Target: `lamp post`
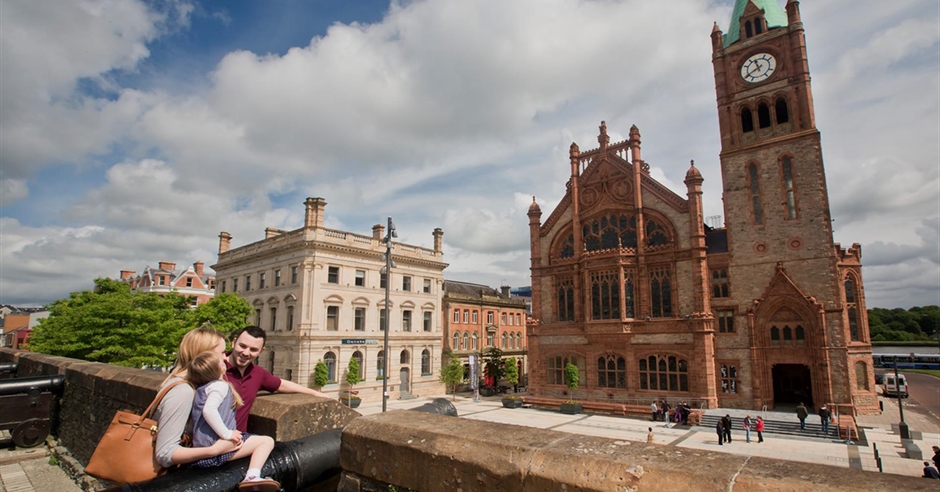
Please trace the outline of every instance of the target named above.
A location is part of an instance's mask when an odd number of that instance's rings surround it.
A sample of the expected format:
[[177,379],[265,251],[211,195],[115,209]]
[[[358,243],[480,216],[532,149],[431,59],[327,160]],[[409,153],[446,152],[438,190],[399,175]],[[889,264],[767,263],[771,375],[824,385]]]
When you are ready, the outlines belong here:
[[387,233],[383,240],[386,245],[385,262],[384,272],[386,277],[385,288],[385,316],[383,329],[384,333],[383,350],[384,355],[383,366],[383,390],[382,413],[386,412],[387,408],[389,367],[389,319],[391,314],[389,307],[390,299],[391,269],[393,265],[391,252],[392,246],[392,238],[397,238],[397,234],[393,223],[391,217],[388,217],[387,226]]
[[901,439],[910,439],[910,435],[908,426],[904,420],[903,405],[900,387],[900,383],[898,369],[898,356],[893,356],[894,362],[895,389],[898,401],[900,419],[899,426],[899,431]]

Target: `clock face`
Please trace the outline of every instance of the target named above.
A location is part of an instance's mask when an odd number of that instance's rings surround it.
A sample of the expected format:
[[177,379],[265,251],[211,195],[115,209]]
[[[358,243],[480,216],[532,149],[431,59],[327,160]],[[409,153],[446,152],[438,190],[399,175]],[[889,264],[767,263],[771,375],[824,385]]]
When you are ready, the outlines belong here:
[[742,78],[747,82],[751,83],[755,83],[763,81],[771,77],[776,69],[776,60],[773,55],[766,53],[759,53],[750,57],[742,64],[740,73]]

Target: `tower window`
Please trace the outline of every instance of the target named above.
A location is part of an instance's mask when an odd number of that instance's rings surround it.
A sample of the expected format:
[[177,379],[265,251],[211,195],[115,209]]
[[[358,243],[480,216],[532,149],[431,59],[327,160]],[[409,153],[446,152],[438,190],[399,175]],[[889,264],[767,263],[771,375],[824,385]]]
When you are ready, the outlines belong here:
[[860,336],[858,318],[858,306],[856,300],[856,294],[853,280],[850,278],[844,282],[844,289],[846,301],[846,306],[848,318],[850,340],[854,342],[860,341]]
[[741,115],[741,119],[742,131],[745,133],[750,132],[754,130],[753,121],[753,117],[750,109],[746,107],[742,108]]
[[591,274],[592,319],[620,319],[619,281],[617,273],[613,272],[599,272]]
[[766,104],[762,103],[758,106],[758,122],[760,128],[769,128],[771,125],[771,121],[769,108]]
[[790,157],[783,157],[781,163],[784,185],[785,197],[785,201],[787,209],[787,220],[795,220],[797,217],[797,211],[795,203],[795,194],[792,170],[792,165]]
[[781,97],[777,99],[775,103],[776,123],[779,124],[785,123],[789,121],[788,108],[787,103],[785,99]]
[[719,268],[711,270],[712,278],[711,282],[713,291],[712,296],[714,298],[726,298],[730,296],[729,289],[728,272],[726,268]]
[[558,310],[557,314],[558,318],[558,321],[575,321],[574,310],[574,296],[573,281],[569,279],[561,282],[558,287],[558,302],[557,306]]
[[754,29],[755,35],[757,34],[761,34],[763,31],[763,19],[760,17],[756,17],[754,21]]
[[754,217],[754,223],[757,225],[763,225],[759,181],[757,165],[752,163],[748,166],[749,173],[750,189],[751,193],[752,209]]
[[624,270],[624,293],[625,317],[629,319],[635,318],[635,304],[634,300],[635,296],[634,289],[634,283],[635,283],[633,270]]
[[746,21],[745,24],[745,30],[746,38],[749,38],[753,36],[753,32],[752,25],[750,21]]
[[670,317],[673,315],[671,301],[671,284],[670,280],[671,274],[668,266],[650,268],[649,274],[650,278],[651,308],[651,316],[655,318]]

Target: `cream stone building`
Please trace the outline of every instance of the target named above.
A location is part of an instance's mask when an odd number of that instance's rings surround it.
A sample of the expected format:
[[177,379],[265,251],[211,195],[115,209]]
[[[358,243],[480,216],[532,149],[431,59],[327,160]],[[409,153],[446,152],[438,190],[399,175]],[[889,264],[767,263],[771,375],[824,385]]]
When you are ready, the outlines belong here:
[[[252,321],[267,332],[267,345],[258,362],[276,376],[314,388],[314,368],[320,359],[328,365],[330,382],[320,390],[337,396],[348,388],[345,377],[350,358],[358,359],[364,380],[353,388],[364,401],[381,401],[385,360],[382,325],[385,318],[385,226],[375,225],[371,236],[324,228],[323,221],[326,202],[323,198],[307,198],[303,228],[290,231],[267,228],[264,239],[235,249],[230,248],[232,236],[225,232],[220,233],[219,258],[215,266],[217,292],[235,292],[256,309]],[[442,230],[436,228],[433,232],[433,250],[392,241],[393,266],[390,279],[388,392],[391,399],[444,393],[438,376],[441,363],[443,270],[448,265],[442,261]]]

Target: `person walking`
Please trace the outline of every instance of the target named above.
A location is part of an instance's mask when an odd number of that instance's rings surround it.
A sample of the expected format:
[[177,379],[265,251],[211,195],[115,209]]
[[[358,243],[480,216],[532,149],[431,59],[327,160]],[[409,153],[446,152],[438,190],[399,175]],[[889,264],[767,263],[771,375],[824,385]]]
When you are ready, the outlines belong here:
[[729,414],[725,414],[727,415],[721,419],[722,428],[725,442],[731,443],[732,439],[731,435],[732,421]]
[[796,409],[796,413],[798,418],[800,422],[800,430],[803,431],[805,430],[805,421],[809,412],[802,401]]
[[650,408],[652,416],[652,421],[657,421],[659,416],[659,409],[657,405],[656,401],[652,401]]
[[749,414],[748,413],[743,421],[743,427],[745,431],[746,439],[746,443],[750,443],[750,437],[751,419]]
[[818,414],[821,420],[822,430],[823,434],[828,434],[828,430],[831,416],[831,413],[824,404],[820,409]]
[[763,439],[762,435],[764,428],[764,422],[761,417],[762,416],[757,416],[755,427],[758,437],[758,443],[762,443]]
[[716,424],[716,432],[718,436],[718,443],[719,445],[723,445],[724,428],[723,421],[724,420],[719,420]]
[[940,469],[940,446],[932,446],[932,449],[934,452],[932,459],[934,465],[939,471]]

